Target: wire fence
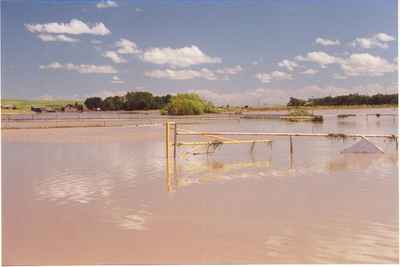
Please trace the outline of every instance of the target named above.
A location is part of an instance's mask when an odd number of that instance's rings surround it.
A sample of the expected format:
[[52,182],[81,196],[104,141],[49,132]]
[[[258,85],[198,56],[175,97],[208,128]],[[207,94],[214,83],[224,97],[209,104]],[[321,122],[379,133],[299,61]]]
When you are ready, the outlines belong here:
[[1,129],[20,129],[43,128],[56,128],[79,127],[108,127],[129,126],[152,125],[160,125],[166,121],[171,119],[185,123],[201,123],[206,121],[219,120],[239,120],[241,116],[234,114],[215,114],[187,116],[164,116],[153,113],[131,113],[127,114],[121,113],[107,113],[94,112],[90,113],[54,113],[32,114],[2,114],[1,119]]

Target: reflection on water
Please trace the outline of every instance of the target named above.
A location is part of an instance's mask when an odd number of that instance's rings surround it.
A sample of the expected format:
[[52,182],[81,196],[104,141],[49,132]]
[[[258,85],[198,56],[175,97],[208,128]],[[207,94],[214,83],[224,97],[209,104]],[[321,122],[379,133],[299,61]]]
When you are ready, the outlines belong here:
[[[167,160],[166,164],[175,165],[168,168],[175,171],[166,172],[167,191],[175,191],[175,188],[184,187],[194,184],[198,184],[210,182],[230,180],[240,178],[246,178],[250,175],[241,172],[251,168],[252,171],[263,170],[270,167],[270,161],[254,161],[246,162],[228,163],[212,160],[208,160],[205,162],[197,162],[194,160],[188,161],[181,165],[177,165],[176,161],[171,161]],[[261,172],[256,173],[261,176],[265,176],[265,172]]]
[[[394,142],[371,139],[384,150],[385,154],[340,154],[343,149],[354,144],[357,140],[338,140],[293,138],[294,152],[290,159],[288,138],[275,137],[271,145],[257,144],[252,154],[247,144],[223,146],[214,153],[193,155],[190,149],[179,148],[177,159],[166,164],[163,148],[163,129],[159,127],[139,128],[13,130],[3,131],[3,182],[3,264],[46,264],[50,265],[95,264],[199,264],[226,263],[382,263],[398,261],[398,157]],[[365,115],[349,118],[348,122],[339,122],[331,110],[322,124],[290,123],[277,120],[266,121],[246,120],[183,126],[189,130],[299,132],[348,132],[392,134],[397,132],[397,122],[383,117],[378,125],[375,118],[365,119]]]
[[312,164],[299,164],[295,167],[295,159],[290,154],[290,162],[288,167],[280,168],[277,166],[272,166],[272,160],[256,161],[254,160],[247,162],[224,163],[223,161],[217,161],[208,157],[205,160],[198,156],[194,156],[188,160],[187,153],[183,162],[178,160],[166,160],[167,169],[169,169],[165,176],[168,192],[174,191],[180,187],[185,187],[194,184],[199,184],[211,182],[226,181],[243,178],[249,178],[254,179],[264,177],[270,178],[279,177],[292,177],[298,175],[314,175],[347,171],[357,171],[362,180],[368,173],[375,172],[378,174],[374,178],[387,177],[393,171],[390,169],[398,164],[398,159],[396,154],[350,154],[339,154],[331,158],[327,161],[321,160]]
[[88,203],[96,198],[96,196],[107,198],[109,196],[113,186],[113,181],[110,179],[103,179],[99,181],[88,176],[80,176],[74,175],[69,171],[64,171],[53,177],[48,177],[41,180],[35,185],[35,189],[38,199],[43,200],[53,201],[59,204],[68,204],[72,202],[84,203]]

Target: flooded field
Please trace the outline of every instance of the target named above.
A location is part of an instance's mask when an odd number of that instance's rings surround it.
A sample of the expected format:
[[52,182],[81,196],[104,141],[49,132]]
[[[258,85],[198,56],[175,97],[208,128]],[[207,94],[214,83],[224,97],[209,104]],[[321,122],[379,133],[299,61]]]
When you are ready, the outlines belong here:
[[[176,161],[169,176],[166,170],[163,126],[125,127],[2,130],[3,265],[138,264],[325,263],[398,263],[398,159],[395,141],[369,138],[386,152],[382,154],[340,154],[342,150],[354,144],[358,140],[294,137],[294,154],[290,158],[288,137],[272,137],[272,144],[257,144],[252,154],[249,144],[224,145],[208,156],[199,148],[195,148],[199,155],[193,155],[194,148],[178,148]],[[398,113],[395,109],[375,110],[315,111],[324,116],[324,123],[290,122],[279,120],[216,120],[200,124],[183,124],[178,127],[187,130],[222,131],[330,133],[397,134],[398,124],[397,117],[365,117],[369,113]],[[356,117],[337,119],[337,113],[357,113]],[[193,137],[180,137],[186,141],[200,139]]]

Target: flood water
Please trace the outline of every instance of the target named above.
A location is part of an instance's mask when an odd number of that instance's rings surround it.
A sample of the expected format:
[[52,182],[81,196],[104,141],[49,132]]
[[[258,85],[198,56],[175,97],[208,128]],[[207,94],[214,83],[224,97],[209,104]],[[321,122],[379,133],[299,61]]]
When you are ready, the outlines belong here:
[[[167,171],[164,147],[163,126],[147,127],[85,128],[9,130],[2,131],[3,265],[140,264],[323,263],[398,263],[398,159],[395,142],[371,138],[369,139],[384,150],[385,154],[340,154],[342,150],[354,144],[358,140],[299,137],[293,137],[293,157],[289,156],[288,137],[256,137],[252,139],[271,139],[273,144],[256,144],[251,154],[250,144],[224,145],[207,156],[203,147],[178,147],[176,163]],[[333,132],[375,134],[397,134],[398,120],[391,117],[365,117],[366,113],[398,113],[394,109],[380,110],[344,110],[339,113],[357,113],[356,117],[337,119],[335,111],[318,111],[325,119],[323,123],[289,122],[278,120],[243,120],[216,121],[193,125],[182,124],[177,127],[188,130],[268,132]],[[181,136],[179,141],[200,140],[199,138]]]

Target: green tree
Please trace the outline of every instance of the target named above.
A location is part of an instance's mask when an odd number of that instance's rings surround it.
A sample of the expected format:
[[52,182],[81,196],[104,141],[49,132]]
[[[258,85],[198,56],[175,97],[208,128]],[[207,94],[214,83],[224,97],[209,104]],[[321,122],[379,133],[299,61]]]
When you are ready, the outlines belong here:
[[103,109],[106,110],[113,110],[111,111],[119,110],[123,110],[125,107],[124,97],[118,96],[114,96],[110,97],[107,97],[103,102]]
[[287,105],[288,106],[304,106],[306,103],[306,101],[304,100],[291,97],[290,98],[290,99]]
[[[331,105],[371,105],[394,104],[398,104],[398,94],[378,94],[370,96],[366,95],[352,94],[347,95],[342,95],[333,97],[331,96],[320,98],[315,98],[311,100],[309,99],[307,103],[311,102],[314,105],[322,106]],[[288,106],[301,106],[304,100],[294,98],[290,98]]]
[[172,97],[170,102],[167,106],[167,113],[170,115],[199,115],[204,113],[208,113],[217,112],[214,106],[211,102],[207,102],[202,99],[199,95],[192,93],[187,94],[178,94]]
[[84,103],[87,108],[91,110],[94,110],[100,108],[101,110],[103,103],[102,98],[98,97],[89,97],[91,98],[87,98]]
[[140,92],[128,92],[125,97],[126,99],[126,109],[129,110],[146,110],[150,109],[154,106],[153,101],[153,97],[152,93],[148,92],[142,92],[138,91]]

